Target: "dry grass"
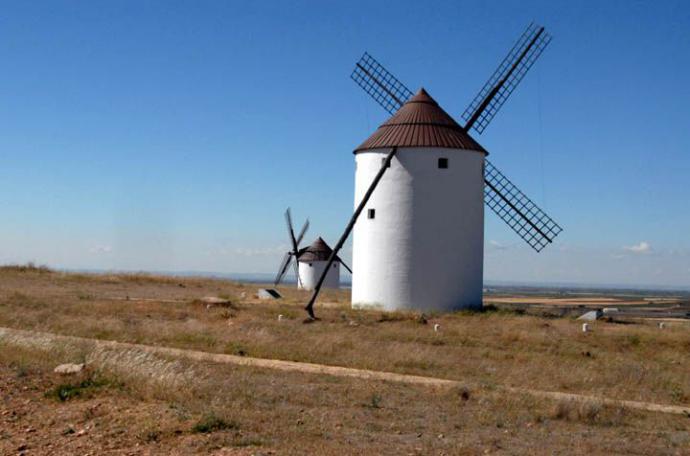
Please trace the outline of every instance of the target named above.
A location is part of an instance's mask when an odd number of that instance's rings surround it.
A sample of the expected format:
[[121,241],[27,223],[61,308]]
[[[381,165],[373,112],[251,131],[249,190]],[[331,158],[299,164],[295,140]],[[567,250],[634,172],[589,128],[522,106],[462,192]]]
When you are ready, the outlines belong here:
[[24,264],[14,264],[4,265],[0,266],[0,274],[13,273],[48,273],[53,272],[50,268],[44,265],[36,265],[32,262]]
[[562,400],[557,402],[552,413],[552,417],[557,420],[576,421],[586,424],[608,426],[621,426],[626,424],[626,420],[630,415],[630,411],[624,407],[605,405],[596,401],[582,402],[578,402],[570,400]]
[[[207,454],[219,449],[251,448],[251,454],[343,454],[345,447],[348,454],[453,454],[502,453],[521,454],[548,453],[585,454],[678,453],[690,439],[688,418],[635,412],[593,404],[557,403],[526,397],[509,397],[482,390],[472,391],[466,388],[435,389],[396,384],[309,375],[168,360],[161,358],[137,362],[136,352],[129,353],[121,366],[114,363],[97,371],[98,378],[108,378],[107,384],[62,403],[43,396],[42,391],[51,391],[60,380],[47,373],[56,363],[82,360],[86,352],[88,364],[99,366],[84,347],[66,346],[47,357],[44,349],[8,349],[0,344],[0,381],[3,366],[12,366],[16,391],[5,388],[19,404],[28,391],[38,390],[31,413],[19,414],[42,425],[30,438],[44,436],[53,445],[51,454],[100,453],[104,447],[117,454],[139,447],[142,454]],[[17,440],[26,438],[24,422],[13,423],[8,437],[0,440],[0,453],[16,449]],[[166,374],[172,369],[190,374],[185,384],[171,383],[174,378]],[[78,429],[90,429],[79,450],[73,447]],[[36,388],[35,378],[49,379]],[[57,438],[60,431],[68,435]],[[81,385],[79,378],[71,383]],[[115,353],[101,358],[114,358]]]
[[[281,288],[285,299],[267,302],[254,299],[257,286],[218,280],[140,275],[88,275],[9,270],[0,272],[0,326],[46,331],[70,335],[195,349],[214,352],[345,366],[455,379],[483,385],[527,386],[536,389],[608,396],[612,398],[686,405],[690,400],[687,367],[690,363],[690,328],[681,323],[669,325],[663,332],[651,324],[622,325],[600,322],[592,323],[593,333],[581,334],[580,324],[570,319],[549,319],[498,311],[479,314],[465,313],[421,316],[411,313],[391,313],[350,309],[348,293],[328,290],[316,310],[323,321],[309,325],[301,324],[305,314],[301,308],[309,295],[290,288]],[[207,307],[197,301],[205,296],[220,296],[232,300],[231,308]],[[435,322],[441,325],[440,333],[433,332]]]

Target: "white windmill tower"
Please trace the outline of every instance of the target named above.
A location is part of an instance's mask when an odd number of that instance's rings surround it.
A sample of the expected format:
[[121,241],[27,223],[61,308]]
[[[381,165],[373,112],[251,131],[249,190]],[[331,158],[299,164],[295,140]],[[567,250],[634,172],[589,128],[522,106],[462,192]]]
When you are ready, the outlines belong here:
[[482,308],[483,273],[484,189],[483,168],[486,151],[463,130],[422,88],[367,140],[356,149],[355,201],[360,202],[391,149],[398,148],[384,176],[365,208],[365,216],[355,225],[353,235],[353,262],[352,303],[356,306],[380,306],[387,310],[407,309],[447,311],[462,308]]
[[[354,227],[352,306],[381,307],[385,309],[454,310],[466,308],[481,308],[483,272],[483,206],[484,202],[538,253],[563,230],[486,159],[487,151],[468,134],[472,129],[480,135],[551,40],[543,27],[530,24],[506,57],[463,114],[464,126],[456,122],[422,89],[415,95],[366,52],[350,77],[393,116],[356,150],[355,212],[331,255],[332,262]],[[313,308],[323,275],[305,309],[315,319]],[[367,217],[355,226],[364,211]]]
[[340,267],[341,263],[351,274],[351,269],[336,255],[335,260],[329,264],[329,259],[333,251],[320,236],[310,245],[303,248],[299,247],[309,226],[309,220],[306,221],[298,236],[295,237],[292,221],[290,208],[287,208],[285,215],[289,235],[292,247],[284,256],[281,262],[278,273],[274,281],[274,286],[278,285],[283,279],[291,263],[293,263],[298,289],[313,290],[321,276],[325,274],[322,286],[329,288],[340,288]]

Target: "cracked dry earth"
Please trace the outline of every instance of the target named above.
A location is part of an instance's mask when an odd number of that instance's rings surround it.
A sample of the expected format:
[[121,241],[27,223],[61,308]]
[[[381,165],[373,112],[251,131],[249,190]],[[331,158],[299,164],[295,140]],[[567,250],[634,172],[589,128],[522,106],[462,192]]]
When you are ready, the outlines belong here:
[[115,386],[107,386],[79,399],[62,402],[45,394],[67,379],[56,374],[44,374],[0,366],[0,455],[34,455],[173,455],[196,454],[233,455],[274,454],[269,449],[233,448],[229,444],[240,436],[242,430],[229,430],[206,434],[195,434],[190,431],[194,421],[181,411],[170,407],[166,402],[142,401]]

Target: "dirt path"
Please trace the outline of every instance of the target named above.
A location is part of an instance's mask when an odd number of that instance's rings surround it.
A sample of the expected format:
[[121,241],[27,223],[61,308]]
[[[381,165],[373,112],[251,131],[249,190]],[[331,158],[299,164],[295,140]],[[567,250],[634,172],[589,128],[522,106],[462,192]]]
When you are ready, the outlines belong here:
[[[51,333],[29,331],[0,327],[0,341],[11,345],[43,349],[47,350],[67,343],[86,344],[96,348],[106,348],[114,350],[138,350],[150,354],[201,361],[306,373],[326,375],[439,387],[467,387],[473,389],[481,389],[479,385],[469,385],[464,382],[454,380],[344,367],[270,359],[255,358],[166,347],[127,343],[60,335]],[[647,402],[619,400],[587,395],[502,386],[498,386],[496,390],[509,394],[525,394],[555,400],[570,400],[580,402],[594,402],[606,405],[617,406],[638,410],[690,416],[690,406],[665,405]]]

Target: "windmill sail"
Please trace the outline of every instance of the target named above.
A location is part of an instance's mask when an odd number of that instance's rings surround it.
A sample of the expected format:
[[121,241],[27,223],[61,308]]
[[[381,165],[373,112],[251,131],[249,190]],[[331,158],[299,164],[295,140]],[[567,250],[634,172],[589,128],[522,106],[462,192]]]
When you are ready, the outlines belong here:
[[291,248],[285,255],[282,261],[277,275],[274,281],[274,285],[278,285],[282,280],[291,262],[292,263],[298,286],[301,286],[302,282],[299,273],[299,267],[297,259],[299,254],[299,245],[302,241],[309,227],[309,220],[306,221],[296,238],[293,226],[290,207],[286,209],[285,218],[288,234],[291,244]]
[[465,130],[473,129],[481,134],[543,51],[551,40],[551,36],[542,27],[532,23],[527,28],[490,78],[464,112],[462,117],[466,122]]
[[297,245],[301,244],[302,241],[309,227],[310,221],[307,219],[300,232],[298,236],[297,237],[296,243]]
[[563,230],[560,226],[535,204],[494,166],[486,159],[485,166],[485,203],[514,231],[538,253],[555,238]]
[[277,276],[274,280],[274,286],[277,286],[282,280],[289,266],[290,261],[292,260],[292,256],[290,252],[289,252],[284,255],[280,265]]
[[394,114],[407,100],[413,96],[412,91],[390,73],[377,61],[367,53],[365,52],[361,59],[357,62],[351,77],[354,81],[390,114]]
[[[533,248],[539,252],[555,238],[563,229],[559,226],[498,170],[495,166],[485,159],[485,203],[521,237]],[[366,52],[356,65],[351,78],[388,112],[392,114],[398,110],[406,100],[414,94],[410,90]],[[525,47],[520,45],[527,36],[528,43],[537,42],[544,39],[545,33],[542,27],[539,35],[527,33],[534,28],[531,24],[513,49],[520,54],[531,55],[532,60],[518,79],[511,79],[511,92],[529,67],[538,56]],[[513,50],[505,60],[512,61],[509,57],[514,54]],[[497,108],[506,100],[506,94]],[[492,115],[484,125],[495,115],[496,107]],[[526,61],[518,59],[518,64]],[[520,68],[524,68],[524,62]]]

